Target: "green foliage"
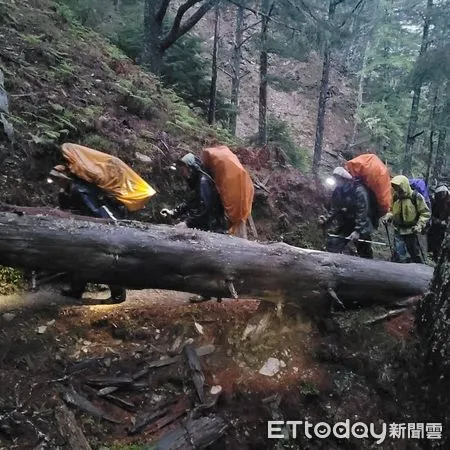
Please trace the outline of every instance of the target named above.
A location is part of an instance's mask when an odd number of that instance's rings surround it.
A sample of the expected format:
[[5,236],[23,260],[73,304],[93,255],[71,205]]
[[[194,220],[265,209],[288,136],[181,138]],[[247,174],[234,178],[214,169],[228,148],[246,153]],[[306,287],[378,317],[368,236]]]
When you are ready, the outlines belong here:
[[320,392],[319,391],[315,385],[315,384],[311,382],[306,381],[301,383],[300,391],[302,395],[309,396],[318,396]]
[[305,169],[306,165],[306,158],[309,152],[305,149],[301,149],[295,142],[291,130],[288,123],[272,116],[268,120],[268,143],[270,143],[279,146],[287,155],[292,165],[301,169]]
[[[132,1],[123,1],[120,11],[116,11],[111,0],[59,0],[71,8],[75,18],[83,25],[94,29],[102,34],[123,51],[125,55],[138,62],[143,51],[144,33],[143,13],[144,7],[142,0]],[[165,83],[173,89],[194,108],[198,108],[206,115],[209,100],[210,80],[210,64],[202,54],[201,39],[187,35],[178,40],[166,52],[162,69],[161,76]],[[229,114],[229,104],[222,94],[218,92],[216,112],[217,121],[225,121]],[[121,58],[120,52],[115,52],[114,57]],[[138,105],[134,104],[130,107],[141,109]]]
[[0,266],[0,295],[8,295],[13,293],[23,288],[24,286],[24,277],[22,272],[16,269],[8,267]]

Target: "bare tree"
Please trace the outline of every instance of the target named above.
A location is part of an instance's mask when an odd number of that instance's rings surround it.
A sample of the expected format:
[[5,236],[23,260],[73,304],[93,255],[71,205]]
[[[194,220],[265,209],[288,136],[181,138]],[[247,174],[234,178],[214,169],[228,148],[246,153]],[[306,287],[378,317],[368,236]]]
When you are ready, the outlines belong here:
[[[144,9],[144,45],[143,62],[155,73],[160,73],[162,66],[163,58],[165,51],[171,47],[177,40],[191,30],[206,13],[216,4],[218,0],[187,0],[178,7],[176,14],[168,31],[166,32],[163,26],[169,7],[171,0],[145,0]],[[189,14],[188,18],[184,17]]]

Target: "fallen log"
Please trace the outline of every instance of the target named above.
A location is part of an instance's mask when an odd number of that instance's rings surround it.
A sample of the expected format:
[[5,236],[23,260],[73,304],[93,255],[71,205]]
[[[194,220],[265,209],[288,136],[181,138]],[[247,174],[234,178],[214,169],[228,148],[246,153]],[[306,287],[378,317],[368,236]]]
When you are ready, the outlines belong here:
[[241,298],[245,295],[278,303],[293,303],[301,306],[317,308],[321,300],[328,300],[330,288],[346,306],[352,303],[367,305],[372,303],[387,304],[409,297],[422,294],[427,290],[433,271],[432,267],[416,264],[401,264],[360,258],[292,247],[283,243],[262,244],[230,236],[165,226],[139,223],[110,223],[1,212],[0,217],[0,264],[13,267],[76,272],[88,281],[106,284],[120,284],[128,288],[141,289],[148,288],[174,290],[218,297],[228,297],[230,282]]

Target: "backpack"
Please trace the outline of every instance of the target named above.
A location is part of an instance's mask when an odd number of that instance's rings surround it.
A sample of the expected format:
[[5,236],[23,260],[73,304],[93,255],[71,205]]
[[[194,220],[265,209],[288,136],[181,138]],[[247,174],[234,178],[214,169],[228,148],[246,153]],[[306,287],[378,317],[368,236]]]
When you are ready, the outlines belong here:
[[86,182],[93,184],[103,191],[109,194],[126,207],[128,211],[132,212],[137,211],[143,208],[149,200],[156,192],[151,186],[119,158],[90,148],[75,144],[69,143],[62,144],[62,152],[65,159],[68,170],[74,175]]
[[409,179],[410,187],[415,191],[421,194],[424,198],[426,203],[430,210],[431,210],[431,202],[429,194],[426,183],[423,179]]
[[233,229],[246,221],[251,213],[254,194],[254,186],[249,174],[240,162],[236,155],[226,146],[218,146],[204,149],[201,156],[202,164],[211,174],[224,207],[226,215],[231,224],[231,228]]
[[[428,207],[431,212],[431,202],[426,184],[424,180],[420,179],[409,179],[410,186],[413,190],[412,201],[417,211],[417,193],[420,193],[423,197]],[[425,234],[428,229],[431,225],[431,218],[430,218],[421,234]]]
[[391,208],[392,201],[390,177],[389,171],[385,164],[374,154],[363,154],[347,162],[345,168],[353,177],[358,179],[364,186],[367,190],[369,195],[369,204],[370,218],[375,229],[378,228],[380,218],[386,214]]

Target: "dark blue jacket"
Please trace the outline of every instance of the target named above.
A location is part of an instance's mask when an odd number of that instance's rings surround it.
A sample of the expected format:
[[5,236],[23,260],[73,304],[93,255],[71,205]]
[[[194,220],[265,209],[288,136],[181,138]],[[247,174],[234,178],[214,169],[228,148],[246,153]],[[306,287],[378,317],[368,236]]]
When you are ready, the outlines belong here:
[[331,210],[329,214],[329,218],[336,221],[338,230],[342,230],[346,232],[357,231],[362,234],[373,232],[373,225],[371,219],[371,208],[368,191],[359,181],[355,180],[338,187],[333,192],[331,203]]
[[102,206],[106,206],[116,219],[120,219],[124,217],[124,210],[117,205],[113,205],[112,201],[108,200],[102,191],[96,186],[78,179],[73,179],[68,189],[59,193],[59,205],[62,210],[71,210],[75,213],[88,216],[102,218],[111,218]]
[[187,181],[192,193],[187,201],[176,208],[175,217],[183,216],[187,216],[186,221],[186,225],[190,228],[194,228],[205,231],[210,231],[220,233],[226,232],[227,226],[223,206],[214,182],[211,177],[200,171],[195,171],[192,177]]

